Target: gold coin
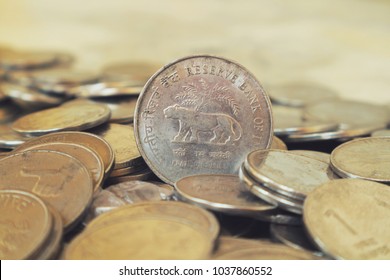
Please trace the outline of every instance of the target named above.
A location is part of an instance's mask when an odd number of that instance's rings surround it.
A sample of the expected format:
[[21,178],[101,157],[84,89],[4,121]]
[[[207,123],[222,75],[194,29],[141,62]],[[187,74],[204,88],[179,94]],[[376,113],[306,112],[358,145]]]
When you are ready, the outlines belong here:
[[15,190],[3,190],[0,190],[0,207],[1,211],[0,220],[0,238],[1,242],[0,251],[0,259],[27,259],[32,258],[37,250],[42,246],[49,235],[52,224],[51,216],[47,207],[41,199],[31,193]]
[[112,170],[112,171],[109,178],[113,178],[122,176],[129,175],[136,173],[139,171],[143,170],[147,167],[145,163],[139,163],[139,165],[135,166],[133,166],[117,169]]
[[107,121],[110,117],[110,111],[108,107],[100,104],[80,104],[76,106],[64,106],[43,110],[29,114],[18,119],[12,124],[12,128],[16,131],[25,135],[33,136],[37,136],[53,132],[72,130],[85,130],[99,125]]
[[324,184],[309,194],[305,200],[303,216],[305,225],[308,232],[313,240],[324,253],[336,259],[390,259],[390,191],[389,186],[374,182],[358,179],[339,179]]
[[204,259],[208,258],[214,244],[210,237],[198,228],[179,220],[175,220],[165,216],[153,217],[134,217],[130,220],[125,220],[92,230],[86,231],[74,239],[67,248],[64,255],[64,259],[80,259],[127,260],[131,259],[135,260],[180,259]]
[[16,132],[7,124],[0,124],[0,148],[11,149],[16,147],[31,139],[31,138],[23,136],[20,134]]
[[147,168],[141,170],[134,173],[130,175],[126,175],[117,177],[109,177],[106,181],[107,184],[115,184],[129,181],[138,180],[144,181],[149,179],[154,176],[155,176],[151,170],[147,167]]
[[181,199],[197,205],[201,207],[219,212],[229,213],[239,215],[255,215],[265,211],[271,210],[276,208],[276,206],[267,203],[250,193],[244,185],[236,175],[210,174],[203,174],[199,175],[194,175],[185,177],[179,180],[175,184],[175,188]]
[[11,69],[29,69],[43,67],[53,65],[56,61],[56,57],[55,53],[49,52],[33,51],[29,52],[25,51],[15,51],[6,51],[1,53],[0,60],[0,68]]
[[132,126],[128,125],[115,124],[111,123],[104,126],[99,127],[95,129],[91,130],[91,132],[101,137],[107,141],[111,146],[114,152],[115,158],[114,165],[114,169],[119,169],[123,168],[137,165],[143,161],[136,144],[134,134],[134,130]]
[[65,231],[69,230],[78,220],[85,210],[91,201],[93,191],[92,180],[88,170],[76,159],[68,155],[54,151],[27,151],[13,154],[0,160],[0,189],[15,189],[29,191],[33,193],[60,212],[63,220]]
[[40,260],[55,259],[59,253],[61,248],[62,239],[63,233],[63,225],[61,216],[58,212],[57,210],[50,206],[48,206],[50,212],[53,219],[53,225],[49,236],[45,243],[43,245],[36,258]]
[[386,183],[390,183],[390,137],[368,137],[353,140],[343,144],[334,149],[331,154],[331,166],[335,173],[344,178],[358,178]]
[[97,154],[90,149],[84,146],[72,143],[51,142],[53,143],[49,143],[30,145],[27,143],[17,151],[20,152],[31,150],[48,150],[61,152],[69,155],[75,158],[81,162],[89,171],[93,181],[93,188],[96,192],[102,185],[103,180],[104,176],[104,168],[102,160]]
[[149,201],[147,202],[139,202],[131,205],[127,205],[99,216],[88,225],[87,231],[92,231],[102,227],[117,223],[120,221],[132,219],[136,217],[162,217],[167,216],[184,223],[188,224],[202,232],[214,241],[217,237],[219,232],[219,225],[215,217],[209,212],[203,209],[186,203],[174,201]]
[[275,136],[273,136],[273,140],[270,148],[271,149],[288,150],[287,145],[279,138]]
[[76,132],[71,131],[65,132],[52,133],[35,138],[30,139],[28,142],[20,146],[14,150],[15,152],[24,149],[24,147],[43,144],[46,143],[60,142],[61,143],[74,143],[85,146],[93,151],[100,156],[103,162],[105,170],[105,175],[109,174],[113,166],[114,160],[114,154],[112,149],[110,145],[102,138],[90,133],[84,132]]

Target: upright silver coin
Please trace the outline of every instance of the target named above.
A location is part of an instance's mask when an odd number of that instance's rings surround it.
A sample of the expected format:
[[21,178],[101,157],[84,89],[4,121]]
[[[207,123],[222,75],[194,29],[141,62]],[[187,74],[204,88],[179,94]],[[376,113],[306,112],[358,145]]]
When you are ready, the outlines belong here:
[[386,183],[390,183],[390,137],[368,137],[353,140],[345,143],[333,150],[331,154],[331,166],[335,173],[345,178],[358,178],[375,181]]
[[154,173],[165,182],[172,184],[181,178],[189,175],[209,173],[218,174],[226,174],[237,173],[242,162],[250,151],[267,148],[272,144],[272,117],[270,101],[259,82],[244,67],[225,59],[206,55],[186,57],[165,66],[149,79],[139,97],[136,108],[134,125],[137,144],[141,154]]

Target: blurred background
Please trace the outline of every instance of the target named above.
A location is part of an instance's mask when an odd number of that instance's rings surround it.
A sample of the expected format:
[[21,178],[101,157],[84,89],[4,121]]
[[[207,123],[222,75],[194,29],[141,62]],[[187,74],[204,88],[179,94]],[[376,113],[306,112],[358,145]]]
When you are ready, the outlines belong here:
[[342,97],[382,104],[390,102],[390,2],[383,0],[306,1],[300,0],[250,0],[242,1],[220,0],[208,1],[204,0],[190,1],[170,0],[166,1],[92,0],[69,0],[65,1],[51,0],[0,0],[0,45],[7,45],[20,49],[68,51],[77,57],[77,64],[80,68],[97,70],[109,63],[125,61],[146,61],[163,65],[183,56],[195,54],[210,54],[219,55],[237,61],[251,71],[267,89],[267,85],[289,81],[312,81],[336,90]]

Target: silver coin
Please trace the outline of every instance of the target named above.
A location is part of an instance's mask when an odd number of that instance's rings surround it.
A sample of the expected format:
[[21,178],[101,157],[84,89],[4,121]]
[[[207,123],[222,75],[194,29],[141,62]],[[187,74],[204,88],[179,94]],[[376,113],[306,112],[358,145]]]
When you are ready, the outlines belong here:
[[280,136],[286,136],[290,135],[299,134],[315,133],[329,131],[337,130],[340,124],[333,122],[327,122],[312,120],[304,120],[303,118],[302,109],[298,108],[283,106],[272,106],[274,121],[274,131],[275,135]]
[[389,114],[385,107],[377,105],[349,100],[325,100],[321,102],[309,105],[304,108],[304,118],[307,120],[314,120],[326,122],[340,123],[340,129],[343,130],[373,128],[377,127],[377,129],[386,127],[389,119]]
[[254,179],[261,184],[266,186],[276,192],[295,199],[303,200],[307,194],[320,185],[331,180],[336,178],[334,174],[327,163],[308,157],[295,154],[288,151],[276,150],[259,150],[249,153],[244,164],[246,170],[250,175]]
[[201,174],[199,175],[193,175],[182,178],[175,183],[175,188],[180,198],[185,201],[195,204],[206,209],[238,215],[255,215],[265,211],[271,210],[276,208],[276,206],[267,203],[250,193],[244,185],[236,175],[227,175],[223,174],[219,175],[213,174]]
[[302,107],[306,106],[312,103],[329,99],[337,99],[338,95],[335,91],[320,85],[310,82],[293,82],[285,84],[270,86],[269,90],[269,94],[271,99],[273,103],[287,106]]
[[137,144],[141,154],[149,166],[158,177],[168,183],[172,184],[182,177],[191,175],[208,173],[223,174],[232,174],[236,173],[248,152],[257,149],[262,149],[270,147],[272,140],[272,116],[270,102],[259,82],[246,70],[241,66],[225,59],[211,56],[193,56],[183,58],[172,63],[159,70],[147,83],[140,95],[136,107],[134,124]]
[[328,164],[330,164],[330,154],[322,152],[309,150],[290,150],[291,153],[309,157],[322,161]]
[[303,200],[295,199],[283,195],[279,193],[273,191],[255,181],[247,172],[244,166],[242,166],[239,171],[240,180],[242,180],[250,191],[254,194],[268,203],[276,205],[282,209],[297,214],[302,214],[303,204]]
[[386,183],[390,183],[390,137],[368,137],[353,140],[345,143],[334,149],[331,154],[331,168],[340,176],[346,178],[358,178],[375,181]]

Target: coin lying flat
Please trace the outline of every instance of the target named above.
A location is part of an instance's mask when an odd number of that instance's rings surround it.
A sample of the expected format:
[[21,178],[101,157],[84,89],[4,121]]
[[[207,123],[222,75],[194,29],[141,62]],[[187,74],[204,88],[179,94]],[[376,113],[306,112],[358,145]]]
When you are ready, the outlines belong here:
[[384,136],[389,137],[390,135],[390,129],[387,129],[383,130],[378,130],[371,133],[371,136],[374,137],[382,137]]
[[90,133],[84,132],[76,132],[70,131],[68,132],[62,132],[52,133],[35,138],[30,139],[25,145],[21,145],[13,151],[18,151],[23,149],[28,146],[41,145],[39,144],[60,142],[61,143],[74,143],[85,146],[93,151],[100,156],[103,162],[106,176],[110,172],[113,166],[114,160],[114,154],[112,149],[110,145],[102,138]]
[[147,167],[147,168],[141,170],[131,174],[117,177],[109,177],[106,181],[106,182],[108,185],[113,184],[136,180],[146,181],[153,177],[155,177],[154,173]]
[[342,179],[329,182],[321,186],[308,195],[304,204],[304,223],[311,237],[324,253],[336,259],[390,259],[390,226],[388,218],[390,214],[390,190],[388,186],[379,183],[358,179]]
[[16,131],[25,135],[33,136],[37,136],[52,132],[71,130],[85,130],[99,125],[107,121],[110,117],[110,111],[108,107],[100,104],[79,104],[76,106],[64,106],[43,110],[29,114],[18,119],[12,124],[12,128]]
[[225,59],[211,56],[193,56],[180,59],[162,68],[148,81],[140,95],[136,107],[134,125],[136,141],[141,154],[148,165],[159,178],[170,184],[185,176],[208,173],[223,174],[233,174],[237,172],[247,153],[255,149],[262,149],[270,147],[272,140],[272,117],[269,99],[258,81],[245,69],[241,66]]
[[138,217],[154,217],[167,216],[171,219],[175,219],[190,225],[193,227],[197,228],[211,239],[214,240],[217,238],[219,231],[219,225],[215,217],[209,212],[199,207],[191,205],[186,203],[174,201],[150,201],[146,202],[140,202],[130,205],[124,206],[99,216],[88,225],[88,230],[93,230],[113,224],[119,221],[132,219]]
[[30,52],[24,51],[7,51],[1,53],[0,58],[0,68],[11,70],[16,69],[27,69],[38,68],[52,65],[56,63],[57,57],[55,53],[49,52],[42,52],[34,51]]
[[331,154],[331,166],[335,173],[345,178],[358,178],[386,183],[390,182],[390,137],[368,137],[353,140],[345,143],[333,150]]
[[322,152],[309,150],[290,150],[291,153],[309,157],[322,161],[328,164],[330,164],[330,154]]
[[[307,251],[295,249],[284,245],[263,241],[251,241],[238,241],[239,246],[233,246],[229,249],[224,249],[224,252],[217,252],[213,257],[213,259],[224,260],[313,260],[320,259]],[[222,239],[221,237],[220,246],[224,246],[223,243],[236,242],[230,238]]]
[[74,239],[65,250],[64,259],[90,259],[95,260],[100,259],[105,260],[110,259],[117,260],[164,259],[206,259],[212,251],[213,244],[208,235],[198,229],[187,223],[161,216],[157,217],[134,217],[130,220],[125,220],[92,230],[88,230]]
[[5,124],[0,124],[0,148],[11,149],[12,149],[18,146],[31,139],[32,138],[26,137],[14,131],[9,125]]
[[1,238],[0,257],[2,260],[11,259],[11,260],[32,258],[38,249],[42,246],[49,235],[52,224],[52,220],[48,208],[40,198],[30,193],[16,190],[3,190],[0,190],[0,207],[1,211],[0,222],[1,226],[0,231]]
[[67,143],[55,142],[53,143],[48,143],[32,145],[27,143],[18,149],[18,153],[19,152],[30,150],[48,150],[61,152],[69,155],[75,158],[81,162],[89,171],[93,181],[93,188],[95,192],[102,186],[104,175],[104,168],[102,160],[97,154],[90,149],[84,146],[72,143]]
[[143,162],[143,161],[137,147],[135,140],[133,127],[129,125],[124,125],[111,123],[104,126],[101,126],[95,129],[91,130],[91,132],[101,137],[107,141],[111,146],[114,152],[115,157],[114,162],[114,169],[118,169],[138,165]]
[[13,154],[0,160],[0,189],[17,189],[31,192],[59,211],[63,219],[65,231],[69,230],[78,220],[85,210],[91,201],[93,192],[92,179],[87,169],[76,159],[68,155],[54,151],[26,151],[19,153]]
[[96,100],[94,101],[97,102],[102,103],[106,105],[110,108],[111,112],[111,116],[109,122],[118,123],[132,123],[134,119],[135,105],[136,107],[137,98],[135,97],[122,97],[118,98],[108,98]]
[[184,177],[175,183],[175,188],[181,199],[200,206],[204,208],[220,212],[224,212],[239,215],[255,215],[276,208],[276,206],[267,203],[259,199],[248,191],[247,189],[236,175],[227,175],[201,174]]
[[336,177],[330,169],[328,164],[321,161],[292,153],[288,151],[276,150],[258,150],[248,154],[244,164],[247,171],[255,180],[275,191],[287,196],[297,199],[304,199],[308,193],[320,185]]
[[292,82],[287,84],[277,85],[271,86],[269,91],[270,97],[273,103],[287,106],[302,107],[312,103],[321,101],[329,99],[338,99],[338,94],[332,90],[327,88],[323,86],[312,83],[304,82]]

